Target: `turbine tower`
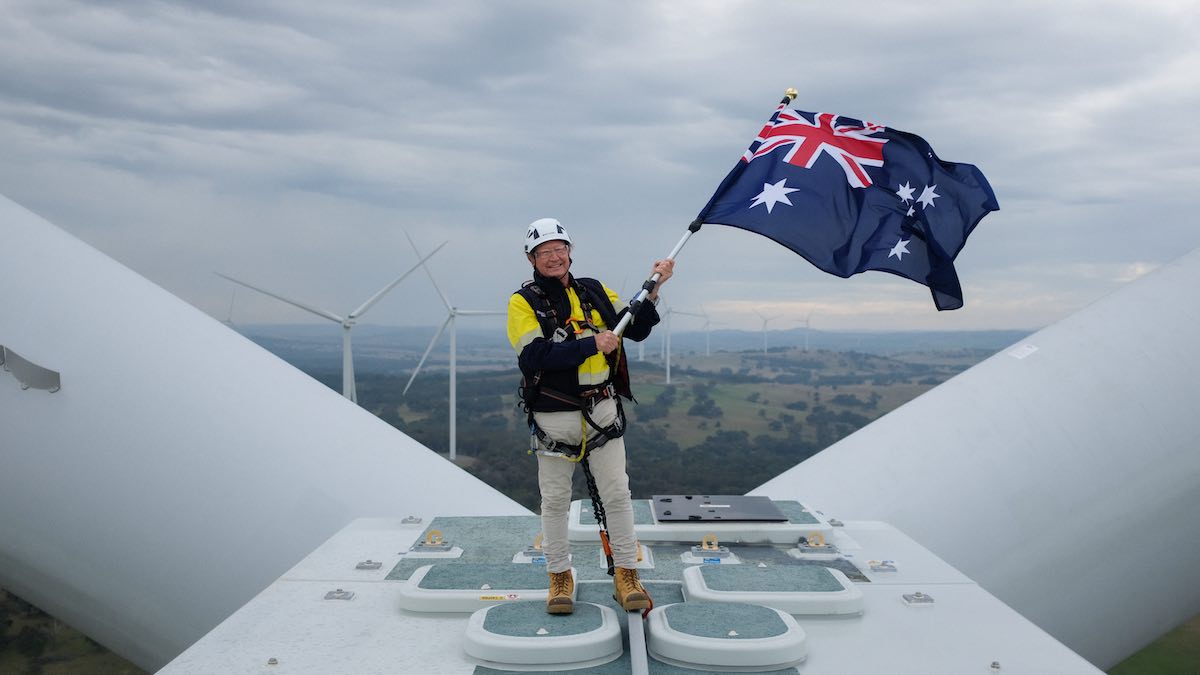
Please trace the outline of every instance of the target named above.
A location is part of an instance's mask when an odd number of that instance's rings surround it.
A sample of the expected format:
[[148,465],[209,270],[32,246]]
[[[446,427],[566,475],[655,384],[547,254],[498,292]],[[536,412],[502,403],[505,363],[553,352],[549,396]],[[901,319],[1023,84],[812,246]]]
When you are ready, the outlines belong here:
[[705,318],[704,315],[676,310],[672,308],[668,307],[664,313],[665,324],[664,347],[665,379],[665,384],[671,384],[670,372],[671,370],[671,344],[672,322],[672,316],[676,314],[701,318]]
[[803,320],[804,330],[804,351],[809,352],[809,346],[810,324],[813,312],[811,309]]
[[[642,363],[645,359],[645,341],[641,341],[637,343],[638,351],[637,360]],[[622,282],[621,288],[618,294],[621,298],[625,298],[625,290],[628,280],[628,275],[627,273]]]
[[767,355],[767,323],[780,317],[776,316],[766,317],[757,310],[754,310],[755,314],[762,320],[763,346],[763,354]]
[[236,294],[237,288],[232,289],[230,302],[227,316],[224,322],[226,325],[231,327],[233,326],[232,317],[236,299]]
[[701,314],[704,318],[704,322],[702,327],[705,333],[706,347],[705,357],[711,356],[710,344],[711,324],[711,320],[705,309],[701,305]]
[[386,294],[437,252],[447,242],[443,242],[428,255],[407,271],[388,284],[343,318],[329,311],[311,306],[282,296],[218,272],[218,276],[322,317],[341,324],[343,329],[343,364],[342,368],[343,382],[342,394],[351,401],[357,402],[356,386],[353,365],[351,338],[351,329],[360,317]]
[[[421,260],[420,266],[424,267],[429,278],[447,310],[447,316],[430,342],[404,389],[402,395],[406,394],[439,338],[449,325],[450,329],[449,362],[449,459],[453,462],[456,458],[456,354],[457,344],[456,317],[461,316],[503,316],[506,312],[483,310],[463,310],[454,306],[436,283],[431,271]],[[419,258],[420,252],[412,238],[405,231],[405,235]]]

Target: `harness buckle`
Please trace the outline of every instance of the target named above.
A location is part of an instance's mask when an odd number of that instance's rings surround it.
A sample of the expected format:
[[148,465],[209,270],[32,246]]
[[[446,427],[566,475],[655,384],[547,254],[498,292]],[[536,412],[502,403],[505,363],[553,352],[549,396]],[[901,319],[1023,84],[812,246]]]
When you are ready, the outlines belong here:
[[579,396],[586,404],[587,402],[589,408],[593,408],[600,400],[617,398],[617,393],[615,385],[611,381],[607,383],[581,392]]

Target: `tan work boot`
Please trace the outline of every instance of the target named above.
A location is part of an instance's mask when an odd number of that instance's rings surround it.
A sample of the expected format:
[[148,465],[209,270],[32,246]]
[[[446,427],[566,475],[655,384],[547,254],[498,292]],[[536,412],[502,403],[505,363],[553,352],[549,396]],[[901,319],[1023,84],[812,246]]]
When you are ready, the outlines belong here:
[[574,582],[570,570],[559,573],[549,573],[549,592],[547,602],[547,612],[551,614],[569,614],[573,612],[573,602],[572,597],[574,590]]
[[646,590],[640,582],[637,570],[617,567],[615,571],[614,578],[615,592],[613,598],[627,611],[644,610],[650,607],[650,598]]

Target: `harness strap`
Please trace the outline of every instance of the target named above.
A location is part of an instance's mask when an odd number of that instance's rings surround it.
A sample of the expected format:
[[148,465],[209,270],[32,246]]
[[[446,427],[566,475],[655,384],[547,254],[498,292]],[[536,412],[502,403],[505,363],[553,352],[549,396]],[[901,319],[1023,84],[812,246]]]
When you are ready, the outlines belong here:
[[[569,444],[553,439],[536,424],[532,411],[527,415],[531,433],[531,453],[537,451],[539,441],[546,451],[561,453],[569,460],[575,462],[582,462],[588,449],[597,450],[609,441],[624,436],[627,420],[619,397],[612,396],[617,406],[617,417],[609,426],[601,427],[589,413],[595,400],[587,401],[576,399],[580,403],[581,423],[581,436],[582,440],[580,444]],[[589,425],[598,434],[589,441],[587,431]],[[564,402],[573,403],[568,395],[561,394],[562,398],[554,397]],[[543,394],[553,390],[543,389]]]
[[546,387],[541,388],[540,393],[548,397],[582,410],[592,407],[599,400],[616,397],[615,387],[610,382],[582,392],[578,397]]
[[[586,439],[580,444],[568,444],[553,439],[534,423],[531,427],[531,454],[540,450],[548,452],[561,454],[565,459],[576,463],[581,462],[587,451],[598,449],[606,444],[611,438],[602,434],[597,436],[589,443]],[[581,420],[581,431],[586,431],[586,422]]]

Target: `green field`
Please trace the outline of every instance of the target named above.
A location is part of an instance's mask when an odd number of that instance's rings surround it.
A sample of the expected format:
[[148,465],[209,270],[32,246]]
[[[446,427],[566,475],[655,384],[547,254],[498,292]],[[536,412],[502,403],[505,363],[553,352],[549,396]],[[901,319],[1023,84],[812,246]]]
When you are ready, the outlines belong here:
[[1172,630],[1157,640],[1108,671],[1109,675],[1195,675],[1200,672],[1200,614]]
[[141,675],[143,671],[70,627],[56,620],[0,588],[0,674],[9,675]]

